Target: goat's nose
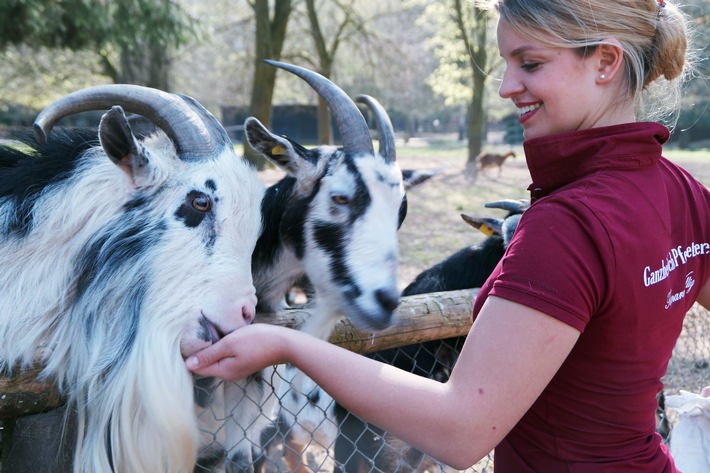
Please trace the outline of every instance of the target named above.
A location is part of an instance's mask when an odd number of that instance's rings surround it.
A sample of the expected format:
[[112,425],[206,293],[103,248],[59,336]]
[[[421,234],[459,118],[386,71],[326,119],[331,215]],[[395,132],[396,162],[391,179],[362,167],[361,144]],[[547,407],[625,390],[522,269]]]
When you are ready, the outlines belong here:
[[382,308],[388,312],[393,312],[397,307],[399,303],[399,293],[396,291],[385,289],[378,289],[375,293],[375,298]]
[[242,308],[242,316],[245,323],[247,325],[251,324],[254,321],[255,317],[255,308],[253,305],[245,304]]
[[256,312],[255,303],[255,298],[251,297],[247,297],[234,300],[229,311],[229,323],[222,327],[226,334],[245,326],[249,325],[254,321]]

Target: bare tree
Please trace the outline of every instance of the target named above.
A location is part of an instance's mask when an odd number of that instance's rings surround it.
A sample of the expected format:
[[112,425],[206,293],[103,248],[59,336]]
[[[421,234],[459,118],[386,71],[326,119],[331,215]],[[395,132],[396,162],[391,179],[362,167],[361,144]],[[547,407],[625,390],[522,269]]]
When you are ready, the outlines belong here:
[[[250,0],[249,4],[253,10],[255,19],[255,47],[254,68],[250,106],[250,114],[256,117],[269,127],[271,119],[271,112],[276,76],[276,69],[264,63],[264,59],[280,60],[282,53],[289,17],[292,11],[292,0],[275,0],[272,12],[269,0]],[[245,156],[260,169],[264,168],[265,162],[261,156],[247,145],[245,140]]]
[[[318,17],[318,11],[325,11],[321,8],[317,8],[315,0],[306,0],[307,15],[317,56],[317,68],[319,73],[325,77],[330,78],[332,74],[332,70],[336,55],[340,46],[344,40],[356,33],[367,34],[364,20],[353,7],[353,0],[347,3],[336,0],[331,3],[340,11],[341,20],[333,25],[331,38],[327,40]],[[318,97],[318,133],[319,143],[330,143],[332,136],[329,112],[325,101]],[[335,15],[331,15],[328,21],[332,21]]]
[[440,66],[427,81],[437,93],[445,97],[448,105],[465,104],[467,121],[466,132],[468,139],[468,171],[473,170],[476,158],[481,151],[485,133],[486,115],[484,105],[486,98],[486,83],[492,72],[501,64],[497,56],[490,53],[492,46],[488,37],[488,11],[465,0],[447,0],[446,5],[438,2],[429,6],[426,14],[438,19],[434,52],[440,57]]
[[463,8],[468,8],[468,3],[461,0],[454,0],[455,22],[461,34],[464,44],[469,52],[469,64],[472,76],[472,86],[473,90],[472,99],[469,103],[467,111],[467,123],[468,148],[467,171],[475,170],[475,159],[481,152],[485,129],[485,119],[483,106],[485,94],[485,83],[489,73],[488,66],[487,35],[487,27],[488,13],[477,6],[473,6],[473,27],[470,35]]

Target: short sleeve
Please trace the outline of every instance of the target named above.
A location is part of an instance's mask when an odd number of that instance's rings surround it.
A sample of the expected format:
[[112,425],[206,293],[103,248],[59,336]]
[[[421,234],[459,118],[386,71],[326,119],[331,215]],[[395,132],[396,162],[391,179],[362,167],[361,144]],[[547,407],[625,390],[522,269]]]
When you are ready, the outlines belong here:
[[583,332],[592,315],[604,305],[614,285],[615,260],[607,231],[592,211],[579,202],[549,197],[539,201],[525,212],[500,266],[500,272],[492,285],[490,294],[528,306],[554,317]]

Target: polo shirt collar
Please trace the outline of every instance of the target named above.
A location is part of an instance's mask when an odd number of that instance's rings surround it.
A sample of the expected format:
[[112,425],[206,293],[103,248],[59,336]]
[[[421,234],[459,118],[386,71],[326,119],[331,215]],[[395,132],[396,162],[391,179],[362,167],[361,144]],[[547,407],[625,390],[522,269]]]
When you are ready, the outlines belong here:
[[524,150],[528,167],[532,178],[532,184],[528,187],[532,201],[544,196],[563,186],[600,170],[629,170],[646,168],[658,162],[662,153],[662,144],[668,140],[670,134],[667,128],[660,124],[651,122],[637,122],[562,133],[528,140],[524,142]]

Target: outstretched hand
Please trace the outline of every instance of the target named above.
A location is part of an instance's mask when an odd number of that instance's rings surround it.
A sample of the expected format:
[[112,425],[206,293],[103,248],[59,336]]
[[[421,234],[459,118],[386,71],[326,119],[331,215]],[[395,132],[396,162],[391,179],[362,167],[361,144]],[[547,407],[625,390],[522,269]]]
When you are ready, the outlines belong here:
[[227,335],[216,343],[189,356],[185,361],[188,369],[200,375],[220,378],[225,380],[232,381],[244,378],[268,366],[285,362],[286,344],[289,334],[293,330],[272,325],[258,323],[234,331]]

